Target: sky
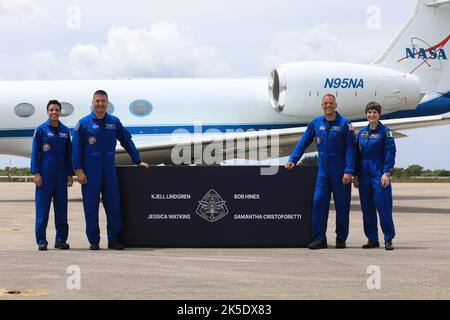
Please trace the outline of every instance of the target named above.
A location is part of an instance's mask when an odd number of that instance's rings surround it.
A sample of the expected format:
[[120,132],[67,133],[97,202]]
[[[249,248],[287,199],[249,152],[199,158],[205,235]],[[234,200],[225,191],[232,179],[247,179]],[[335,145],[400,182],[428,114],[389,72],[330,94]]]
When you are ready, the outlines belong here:
[[[273,67],[286,62],[319,60],[370,63],[383,51],[410,15],[415,5],[415,0],[390,1],[342,0],[303,1],[299,0],[198,0],[192,1],[172,0],[160,1],[146,0],[110,1],[0,0],[0,38],[3,44],[0,53],[0,80],[95,79],[111,79],[165,77],[254,77],[267,76]],[[403,167],[416,163],[430,169],[450,169],[450,126],[402,131],[409,137],[397,140],[397,167]],[[0,155],[0,168],[7,166],[29,166],[28,159]]]

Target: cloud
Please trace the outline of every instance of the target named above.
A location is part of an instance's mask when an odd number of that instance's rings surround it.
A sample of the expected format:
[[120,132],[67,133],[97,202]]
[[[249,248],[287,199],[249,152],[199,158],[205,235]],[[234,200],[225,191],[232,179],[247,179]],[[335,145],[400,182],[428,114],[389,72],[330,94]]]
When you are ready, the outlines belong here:
[[0,24],[6,24],[9,26],[13,25],[14,26],[23,27],[32,24],[33,20],[44,15],[46,11],[33,0],[0,0]]
[[102,45],[92,44],[77,44],[70,51],[69,61],[72,77],[85,79],[96,78],[151,77],[162,76],[166,77],[185,76],[232,76],[233,72],[217,48],[212,46],[206,46],[198,44],[191,35],[190,29],[165,22],[154,23],[150,28],[131,29],[127,27],[112,27],[109,32],[106,44]]
[[[379,52],[380,48],[367,40],[362,42],[360,41],[356,42],[351,40],[350,35],[337,36],[332,27],[329,23],[325,23],[304,31],[290,31],[275,33],[268,52],[262,60],[263,69],[268,70],[283,63],[297,61],[335,61],[359,63],[370,63],[376,56]],[[353,39],[358,38],[353,35]]]
[[52,51],[41,51],[30,54],[27,60],[27,70],[28,74],[26,78],[34,80],[53,79],[59,78],[58,70],[59,70],[57,61],[55,56]]

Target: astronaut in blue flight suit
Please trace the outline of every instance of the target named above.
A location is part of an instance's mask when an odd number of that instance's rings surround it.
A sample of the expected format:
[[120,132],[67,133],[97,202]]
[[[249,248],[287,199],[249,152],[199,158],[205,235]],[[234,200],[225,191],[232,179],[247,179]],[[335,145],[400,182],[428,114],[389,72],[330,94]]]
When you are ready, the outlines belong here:
[[319,167],[313,202],[312,227],[313,242],[308,247],[312,249],[328,248],[326,234],[331,194],[332,192],[336,209],[336,248],[345,248],[349,230],[349,216],[351,196],[351,185],[355,164],[355,133],[351,122],[336,112],[336,98],[331,94],[326,94],[322,100],[322,107],[324,114],[311,122],[285,165],[286,170],[292,170],[300,159],[309,145],[315,140],[317,146]]
[[67,187],[71,187],[73,183],[72,177],[74,173],[72,166],[71,151],[71,142],[69,129],[60,122],[59,119],[61,112],[61,104],[56,100],[51,100],[47,105],[48,120],[36,128],[32,143],[31,172],[33,174],[36,187],[35,196],[36,216],[35,233],[39,251],[46,251],[48,243],[46,237],[46,230],[49,217],[50,205],[53,198],[56,233],[55,248],[65,250],[71,248],[67,242],[69,228],[67,220],[67,204],[68,198]]
[[380,218],[380,223],[384,236],[386,250],[393,250],[392,240],[395,236],[395,229],[392,214],[392,189],[390,181],[390,173],[394,166],[395,162],[396,148],[394,139],[391,130],[379,121],[381,114],[381,106],[375,102],[370,102],[366,108],[366,116],[369,121],[369,125],[358,132],[356,166],[354,182],[354,186],[359,188],[360,199],[363,216],[364,231],[369,243],[362,246],[364,249],[375,248],[379,247],[377,221],[377,210]]
[[109,103],[107,92],[100,90],[94,93],[92,104],[93,112],[79,121],[75,128],[73,138],[73,165],[82,188],[83,202],[86,224],[86,232],[90,245],[90,250],[99,250],[100,237],[99,220],[99,203],[100,193],[102,193],[102,199],[107,218],[108,249],[123,250],[123,246],[118,240],[119,234],[122,228],[122,221],[118,180],[115,165],[115,152],[117,140],[130,155],[134,164],[148,169],[149,165],[143,162],[132,140],[131,134],[122,125],[119,119],[107,113],[106,110]]

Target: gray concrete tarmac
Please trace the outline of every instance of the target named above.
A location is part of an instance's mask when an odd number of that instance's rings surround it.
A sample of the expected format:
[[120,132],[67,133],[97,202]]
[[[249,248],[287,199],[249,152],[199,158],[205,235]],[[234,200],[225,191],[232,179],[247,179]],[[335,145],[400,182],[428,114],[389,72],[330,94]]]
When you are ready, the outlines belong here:
[[[88,250],[81,199],[81,193],[78,184],[70,190],[69,215],[71,251],[59,251],[51,248],[46,252],[39,252],[35,244],[34,233],[34,184],[0,183],[0,299],[149,299],[156,300],[175,299],[179,300],[200,299],[273,299],[277,300],[322,299],[450,299],[450,184],[414,184],[400,183],[394,184],[394,219],[398,234],[394,242],[396,250],[389,252],[383,249],[363,250],[360,246],[366,242],[362,228],[362,222],[357,191],[353,190],[353,200],[348,248],[342,251],[334,248],[335,211],[331,211],[328,227],[329,249],[314,251],[306,249],[128,249],[124,251],[113,251],[105,249],[96,252]],[[104,211],[101,207],[102,248],[106,247],[106,224]],[[52,212],[47,232],[49,241],[55,236]],[[80,282],[74,281],[73,270],[80,270]],[[371,270],[380,270],[379,278],[375,278]]]

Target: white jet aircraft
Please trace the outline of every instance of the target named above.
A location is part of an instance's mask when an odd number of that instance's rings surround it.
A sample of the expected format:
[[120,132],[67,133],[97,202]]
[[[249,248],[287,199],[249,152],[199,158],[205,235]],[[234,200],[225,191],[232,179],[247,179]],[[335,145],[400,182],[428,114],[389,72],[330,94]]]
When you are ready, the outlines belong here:
[[[91,96],[98,89],[107,90],[111,101],[108,111],[119,117],[132,134],[144,160],[151,163],[179,163],[181,158],[185,163],[219,163],[224,160],[238,158],[255,159],[279,158],[290,154],[309,121],[322,114],[321,99],[324,94],[331,93],[337,97],[339,113],[353,120],[356,130],[365,125],[364,107],[369,101],[376,101],[382,105],[384,123],[390,126],[397,138],[404,136],[398,130],[446,124],[450,121],[444,114],[450,112],[450,98],[448,69],[450,30],[450,0],[418,0],[412,15],[382,55],[369,65],[335,62],[299,62],[287,63],[275,68],[268,79],[158,79],[98,81],[0,81],[0,153],[30,157],[33,129],[47,118],[45,106],[49,99],[63,101],[62,122],[73,129],[79,119],[89,113]],[[117,147],[117,162],[121,164],[131,163],[123,148]],[[214,159],[204,160],[206,152]]]

